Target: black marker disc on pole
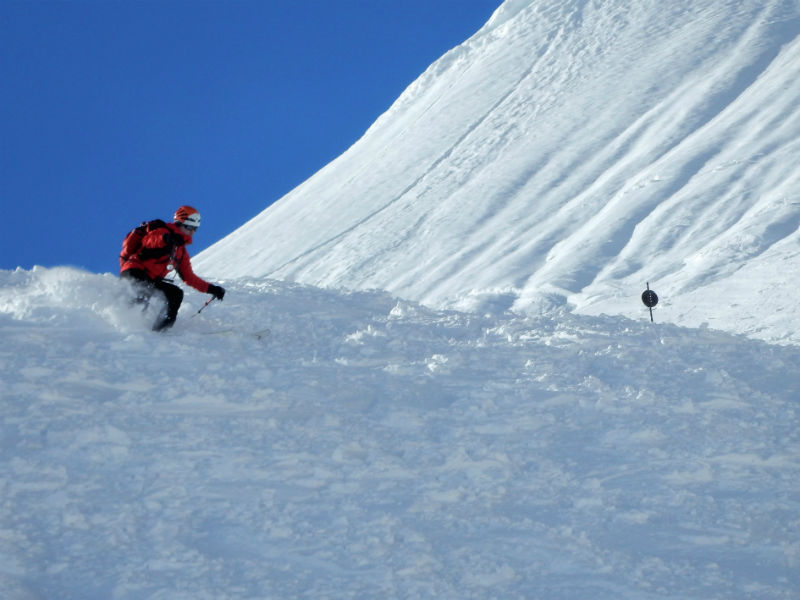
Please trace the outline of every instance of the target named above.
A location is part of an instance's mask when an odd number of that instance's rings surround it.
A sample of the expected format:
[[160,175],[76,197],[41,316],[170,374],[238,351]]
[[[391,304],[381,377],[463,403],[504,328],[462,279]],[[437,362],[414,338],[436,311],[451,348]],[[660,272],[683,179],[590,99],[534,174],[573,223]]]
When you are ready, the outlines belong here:
[[656,306],[658,302],[658,298],[657,294],[653,291],[648,289],[642,293],[642,300],[645,305],[649,308]]

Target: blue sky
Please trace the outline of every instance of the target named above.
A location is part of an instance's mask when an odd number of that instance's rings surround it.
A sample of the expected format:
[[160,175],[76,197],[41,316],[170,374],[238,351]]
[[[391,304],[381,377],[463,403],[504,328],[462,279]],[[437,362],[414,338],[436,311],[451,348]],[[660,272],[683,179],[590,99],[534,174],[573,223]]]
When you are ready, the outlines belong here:
[[119,247],[126,232],[145,218],[169,218],[179,204],[192,204],[203,214],[203,225],[190,249],[193,255],[237,228],[346,150],[430,63],[480,29],[502,0],[334,0],[124,1],[104,0],[28,1],[2,0],[0,4],[0,194],[5,225],[0,241],[0,269],[71,265],[97,272],[117,272]]

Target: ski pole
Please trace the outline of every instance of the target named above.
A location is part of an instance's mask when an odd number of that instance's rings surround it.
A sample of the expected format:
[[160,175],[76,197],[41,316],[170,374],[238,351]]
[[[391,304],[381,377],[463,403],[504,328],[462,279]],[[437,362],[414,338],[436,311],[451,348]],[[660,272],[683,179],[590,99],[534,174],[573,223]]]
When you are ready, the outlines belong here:
[[203,306],[193,315],[191,316],[193,317],[197,316],[205,308],[217,297],[213,296],[208,300],[207,300]]

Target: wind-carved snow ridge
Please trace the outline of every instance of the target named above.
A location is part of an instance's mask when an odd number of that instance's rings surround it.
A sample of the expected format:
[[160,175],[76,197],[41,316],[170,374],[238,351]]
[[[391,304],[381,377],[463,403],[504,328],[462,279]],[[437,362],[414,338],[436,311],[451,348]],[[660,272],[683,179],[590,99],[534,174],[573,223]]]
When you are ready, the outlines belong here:
[[648,280],[662,297],[660,319],[687,326],[708,326],[781,343],[798,343],[791,279],[798,246],[800,130],[800,4],[783,0],[698,3],[689,0],[591,3],[584,0],[507,1],[500,6],[486,26],[428,68],[348,151],[265,211],[198,257],[199,270],[225,277],[269,277],[336,288],[379,289],[438,308],[509,310],[535,316],[547,307],[567,307],[579,313],[629,315]]
[[[634,318],[577,315],[561,306],[537,316],[495,315],[438,310],[382,292],[345,292],[265,279],[226,280],[227,296],[194,316],[206,297],[189,290],[175,329],[161,335],[148,330],[151,319],[124,301],[126,288],[118,279],[67,268],[0,271],[0,491],[0,594],[4,599],[59,598],[171,599],[330,598],[576,598],[644,600],[667,597],[783,600],[800,594],[800,498],[799,347],[774,345],[721,332],[650,322],[643,305]],[[260,340],[245,333],[267,326],[271,334]]]

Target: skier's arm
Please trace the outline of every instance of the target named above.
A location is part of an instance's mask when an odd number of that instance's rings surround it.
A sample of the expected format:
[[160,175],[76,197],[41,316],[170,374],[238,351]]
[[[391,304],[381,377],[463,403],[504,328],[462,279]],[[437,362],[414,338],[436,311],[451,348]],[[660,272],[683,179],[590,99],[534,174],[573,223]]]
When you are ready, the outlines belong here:
[[192,269],[188,253],[183,246],[176,249],[176,264],[178,273],[186,284],[203,293],[208,293],[210,284],[196,275]]

